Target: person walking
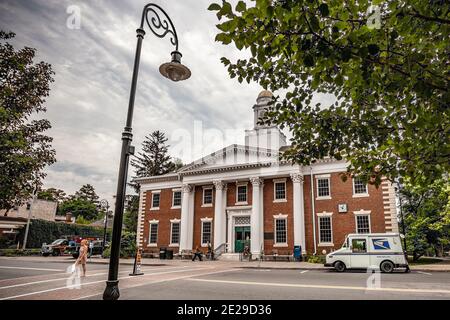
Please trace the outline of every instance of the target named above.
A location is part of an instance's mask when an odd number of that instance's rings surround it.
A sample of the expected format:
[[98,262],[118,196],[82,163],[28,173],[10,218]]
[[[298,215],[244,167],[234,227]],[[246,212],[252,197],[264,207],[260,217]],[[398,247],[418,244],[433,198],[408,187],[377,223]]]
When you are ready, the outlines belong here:
[[201,262],[202,260],[202,252],[198,246],[197,246],[195,250],[194,255],[192,259],[192,261],[195,261],[197,257],[198,257]]
[[76,265],[81,265],[83,271],[83,275],[81,276],[85,277],[86,275],[86,266],[88,255],[88,241],[85,239],[83,239],[80,244],[79,255],[76,262]]

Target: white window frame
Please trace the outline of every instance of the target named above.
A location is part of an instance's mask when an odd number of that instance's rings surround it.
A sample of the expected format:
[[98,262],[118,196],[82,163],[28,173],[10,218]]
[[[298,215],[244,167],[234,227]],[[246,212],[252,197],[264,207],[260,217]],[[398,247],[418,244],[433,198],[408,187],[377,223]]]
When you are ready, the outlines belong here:
[[[316,193],[317,195],[316,200],[327,200],[332,199],[331,194],[331,175],[329,174],[325,174],[321,175],[316,175],[315,177],[316,189]],[[324,179],[323,180],[327,179],[328,181],[328,189],[329,193],[328,196],[319,196],[319,185],[318,181],[320,178],[320,180]]]
[[354,198],[365,197],[369,197],[368,189],[368,185],[366,182],[366,192],[364,193],[355,193],[355,178],[357,178],[358,177],[353,177],[352,180],[353,195],[351,196]]
[[[275,215],[273,215],[274,221],[274,243],[273,247],[288,247],[288,218],[287,220],[288,215],[279,213],[281,214]],[[281,243],[277,242],[277,234],[276,221],[278,220],[285,220],[286,231],[286,242]]]
[[[161,190],[155,190],[151,192],[152,194],[151,202],[151,206],[150,210],[158,210],[160,209],[161,199]],[[153,207],[154,199],[154,195],[157,194],[159,195],[159,206],[157,207]]]
[[[287,202],[287,182],[286,184],[287,179],[285,178],[283,179],[273,179],[273,193],[274,191],[273,197],[273,201],[274,203],[279,202]],[[282,199],[277,199],[276,196],[276,184],[280,184],[283,183],[284,185],[285,197]]]
[[[181,231],[181,220],[179,219],[171,219],[170,221],[171,225],[170,232],[170,242],[169,247],[179,247],[181,238],[180,239]],[[173,238],[172,240],[173,232],[173,225],[175,224],[179,224],[179,235],[178,233],[179,242],[177,243],[173,243]]]
[[[246,182],[242,182],[240,183],[236,183],[236,200],[235,205],[247,205],[248,203],[248,183]],[[238,188],[245,186],[246,188],[246,201],[239,201],[238,198]]]
[[[147,246],[150,247],[157,247],[158,245],[159,226],[159,220],[150,220],[149,223],[149,233],[148,242]],[[156,232],[156,243],[150,243],[151,239],[151,235],[152,225],[157,225]]]
[[[172,189],[172,204],[171,209],[179,209],[181,208],[182,196],[182,190],[180,189]],[[174,203],[175,197],[174,197],[176,192],[180,192],[181,197],[180,200],[180,205],[174,205]]]
[[[212,207],[214,202],[214,196],[213,187],[211,186],[204,186],[202,192],[202,207]],[[205,197],[205,190],[211,190],[211,203],[204,203]]]
[[357,217],[360,216],[368,216],[369,231],[368,233],[370,233],[372,232],[371,225],[371,211],[369,210],[365,210],[361,209],[360,211],[355,211],[353,212],[355,217],[355,233],[358,234],[364,235],[367,234],[367,233],[359,233],[358,230],[358,226]]
[[[330,246],[334,246],[333,240],[333,219],[332,217],[333,213],[331,212],[327,212],[323,211],[325,212],[317,213],[318,224],[317,222],[318,229],[319,241],[319,242],[317,246],[321,246],[323,247]],[[320,218],[325,218],[328,217],[330,218],[331,236],[331,242],[320,242],[321,240],[321,233],[320,222]]]
[[204,230],[203,225],[204,227],[204,223],[210,223],[210,244],[212,247],[212,243],[211,242],[213,238],[213,222],[212,224],[213,218],[201,218],[201,247],[208,247],[208,243],[203,243],[203,238]]

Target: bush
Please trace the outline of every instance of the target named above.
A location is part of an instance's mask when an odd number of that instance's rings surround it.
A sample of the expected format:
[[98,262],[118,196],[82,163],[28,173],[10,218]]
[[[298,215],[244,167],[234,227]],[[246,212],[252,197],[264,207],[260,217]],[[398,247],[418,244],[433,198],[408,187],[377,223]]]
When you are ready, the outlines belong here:
[[[68,224],[60,222],[53,222],[39,219],[31,220],[27,243],[27,247],[32,248],[40,248],[43,243],[50,243],[57,239],[67,236],[94,237],[102,238],[104,230],[100,227],[95,227],[83,225],[72,224]],[[25,228],[22,228],[18,236],[19,241],[23,243]],[[106,233],[111,234],[110,230]]]
[[321,255],[318,255],[314,256],[306,256],[305,261],[311,263],[315,263],[324,264],[326,260],[325,261],[325,256]]
[[30,256],[39,255],[41,254],[40,249],[27,249],[23,250],[19,249],[4,249],[0,250],[0,256]]
[[[120,258],[127,258],[134,257],[136,250],[136,235],[135,233],[129,232],[124,231],[122,234],[121,239]],[[111,246],[104,250],[102,257],[103,256],[105,258],[109,258],[111,253]]]

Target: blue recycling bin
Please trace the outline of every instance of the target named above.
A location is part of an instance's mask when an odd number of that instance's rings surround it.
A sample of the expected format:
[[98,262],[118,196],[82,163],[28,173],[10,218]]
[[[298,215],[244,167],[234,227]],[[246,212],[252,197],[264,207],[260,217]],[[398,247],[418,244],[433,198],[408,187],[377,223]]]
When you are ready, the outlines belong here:
[[301,246],[297,245],[299,246],[294,246],[294,259],[297,261],[302,261],[301,250]]

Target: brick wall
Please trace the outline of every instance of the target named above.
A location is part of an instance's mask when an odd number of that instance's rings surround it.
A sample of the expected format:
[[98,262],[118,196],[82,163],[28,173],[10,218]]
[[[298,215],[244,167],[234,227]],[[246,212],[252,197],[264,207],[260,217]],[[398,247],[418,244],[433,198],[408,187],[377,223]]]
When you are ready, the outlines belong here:
[[193,248],[199,247],[204,253],[207,251],[207,247],[201,247],[201,231],[202,223],[201,218],[212,218],[211,230],[212,234],[211,239],[211,246],[214,242],[214,216],[215,194],[215,188],[213,188],[213,205],[204,207],[202,206],[203,200],[203,186],[195,186],[194,207],[194,227],[193,232],[194,236],[193,241]]

